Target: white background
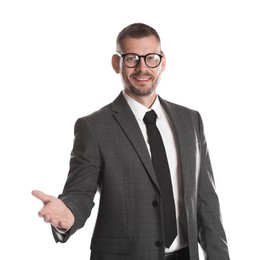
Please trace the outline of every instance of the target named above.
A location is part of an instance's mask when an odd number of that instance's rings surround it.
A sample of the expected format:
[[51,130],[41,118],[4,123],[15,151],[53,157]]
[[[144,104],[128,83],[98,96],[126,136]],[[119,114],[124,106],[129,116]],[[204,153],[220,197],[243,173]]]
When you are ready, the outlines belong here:
[[97,210],[97,206],[83,229],[76,232],[66,244],[56,244],[52,237],[49,225],[36,215],[42,204],[31,195],[31,190],[38,189],[55,196],[61,192],[67,175],[69,158],[73,140],[73,126],[77,118],[90,113],[113,100],[122,88],[119,76],[112,69],[110,59],[115,50],[115,38],[122,28],[133,22],[143,22],[155,27],[161,36],[163,50],[167,56],[167,67],[159,87],[159,94],[166,99],[197,110],[202,114],[218,192],[220,198],[223,220],[229,244],[231,259],[275,259],[275,178],[275,138],[276,126],[275,122],[276,52],[276,15],[275,1],[262,0],[202,1],[159,1],[153,0],[129,1],[125,0],[111,1],[52,1],[28,0],[24,1],[2,0],[0,4],[0,129],[1,215],[1,259],[68,259],[89,259],[90,240]]

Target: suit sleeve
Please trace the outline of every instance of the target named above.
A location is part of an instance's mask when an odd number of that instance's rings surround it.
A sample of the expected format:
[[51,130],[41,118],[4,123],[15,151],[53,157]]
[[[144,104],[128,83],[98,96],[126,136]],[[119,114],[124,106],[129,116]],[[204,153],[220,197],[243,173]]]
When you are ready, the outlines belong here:
[[98,184],[100,169],[100,155],[96,137],[92,130],[90,125],[85,118],[77,119],[74,130],[74,135],[75,135],[73,147],[71,154],[70,167],[66,182],[62,193],[59,197],[70,209],[74,215],[75,219],[75,223],[70,230],[61,236],[57,234],[57,232],[53,227],[52,229],[55,240],[63,243],[67,241],[71,235],[75,233],[79,228],[83,227],[87,219],[90,215],[94,204],[93,200],[98,188]]
[[219,200],[216,191],[214,177],[212,169],[208,150],[203,127],[203,123],[200,115],[198,112],[198,132],[201,150],[200,148],[200,169],[198,187],[198,232],[199,242],[203,250],[206,260],[229,260],[228,247],[225,232],[223,227],[220,209]]

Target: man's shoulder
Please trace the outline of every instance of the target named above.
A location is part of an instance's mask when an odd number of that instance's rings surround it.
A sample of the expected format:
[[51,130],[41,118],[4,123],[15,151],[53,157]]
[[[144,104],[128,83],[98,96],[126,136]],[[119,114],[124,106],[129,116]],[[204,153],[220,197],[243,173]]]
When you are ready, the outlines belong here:
[[121,112],[121,111],[125,112],[129,110],[129,108],[125,99],[122,94],[121,92],[113,101],[105,105],[99,109],[89,114],[82,117],[88,120],[97,120],[106,119],[112,117],[114,113]]
[[186,106],[170,101],[164,99],[160,99],[162,105],[164,106],[164,105],[168,107],[170,109],[178,111],[184,113],[192,114],[196,114],[200,113],[196,110]]
[[83,116],[78,119],[84,119],[89,121],[93,121],[96,120],[96,121],[109,117],[111,114],[111,103],[110,103],[94,111],[89,114]]

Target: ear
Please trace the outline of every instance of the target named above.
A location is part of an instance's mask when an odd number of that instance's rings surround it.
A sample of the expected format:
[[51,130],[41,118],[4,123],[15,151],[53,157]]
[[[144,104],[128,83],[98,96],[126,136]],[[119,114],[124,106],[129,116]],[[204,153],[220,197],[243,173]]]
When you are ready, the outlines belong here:
[[166,57],[164,53],[164,52],[161,51],[162,55],[163,55],[162,60],[162,65],[161,63],[162,68],[161,66],[162,69],[162,73],[165,69],[166,65]]
[[120,57],[118,55],[114,54],[112,57],[112,66],[114,70],[116,73],[120,73]]

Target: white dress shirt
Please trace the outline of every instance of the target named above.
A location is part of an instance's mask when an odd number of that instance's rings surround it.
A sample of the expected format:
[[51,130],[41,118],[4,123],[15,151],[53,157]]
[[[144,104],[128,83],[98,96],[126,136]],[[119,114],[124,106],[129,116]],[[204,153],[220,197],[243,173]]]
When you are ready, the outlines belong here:
[[178,156],[178,149],[172,124],[170,119],[164,109],[161,105],[159,100],[157,97],[154,103],[150,109],[141,104],[130,97],[124,92],[123,93],[125,98],[135,116],[140,128],[150,154],[150,147],[148,141],[147,135],[146,126],[143,120],[145,113],[153,109],[157,115],[156,124],[159,130],[162,137],[166,152],[171,176],[172,185],[175,204],[176,209],[177,227],[178,232],[177,236],[172,244],[169,249],[165,249],[165,253],[176,251],[188,245],[187,240],[186,216],[184,204],[184,196],[183,191],[181,174],[179,161]]

